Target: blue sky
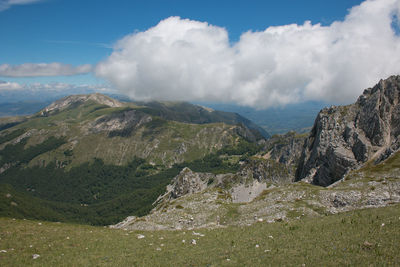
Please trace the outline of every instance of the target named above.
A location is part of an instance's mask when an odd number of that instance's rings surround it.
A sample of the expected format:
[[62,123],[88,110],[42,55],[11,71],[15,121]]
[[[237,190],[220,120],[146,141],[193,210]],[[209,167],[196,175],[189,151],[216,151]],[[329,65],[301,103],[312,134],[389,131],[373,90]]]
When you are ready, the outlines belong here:
[[111,52],[110,46],[119,39],[137,30],[142,31],[154,26],[161,20],[171,16],[178,16],[200,21],[206,21],[211,24],[224,27],[228,30],[231,41],[237,40],[242,32],[263,30],[269,26],[295,23],[300,24],[307,20],[317,23],[329,24],[336,20],[343,19],[348,9],[362,1],[358,0],[332,0],[328,1],[312,0],[305,1],[291,0],[270,1],[214,0],[199,1],[175,0],[169,1],[161,0],[157,1],[107,0],[44,0],[34,4],[15,5],[0,13],[0,36],[3,36],[0,46],[0,64],[6,63],[13,64],[51,62],[60,62],[77,65],[89,63],[94,64],[103,59]]
[[[204,22],[225,30],[229,36],[228,43],[238,51],[238,43],[242,34],[248,31],[261,32],[272,26],[280,27],[291,24],[303,25],[305,21],[311,21],[311,26],[319,23],[322,30],[329,30],[333,22],[343,22],[353,6],[359,5],[364,1],[356,0],[315,0],[245,1],[239,0],[199,1],[177,0],[166,1],[90,0],[0,0],[0,31],[0,65],[17,66],[28,63],[48,63],[70,64],[69,75],[27,75],[8,75],[0,76],[0,80],[11,83],[42,83],[61,82],[71,84],[93,84],[106,83],[131,96],[144,99],[153,97],[161,90],[159,86],[150,82],[136,85],[139,90],[127,88],[119,77],[112,76],[113,69],[97,68],[98,63],[110,60],[110,55],[117,51],[113,47],[117,41],[133,33],[145,32],[172,16],[180,16],[180,20],[167,23],[185,24],[184,19],[189,19],[192,26],[194,22]],[[295,91],[309,85],[309,78],[299,77],[297,83],[276,86],[277,87]],[[76,71],[78,75],[72,75],[74,68],[88,63],[94,68],[94,72]],[[201,96],[193,95],[186,100],[209,100],[215,97],[218,101],[218,95],[211,96],[206,93]],[[304,95],[300,94],[287,100],[279,96],[276,101],[283,103],[297,101]],[[271,93],[267,87],[275,86],[270,80],[265,82],[260,90],[265,90]],[[139,92],[145,85],[156,89],[150,93]],[[259,105],[250,99],[240,104],[247,105]],[[400,5],[397,0],[381,0],[389,2],[394,6]],[[142,76],[129,82],[135,85],[138,80],[146,79]],[[152,80],[162,80],[163,77],[148,77]],[[241,102],[234,99],[222,99],[222,101]],[[204,83],[199,85],[200,90],[209,83]],[[132,51],[123,45],[122,50]],[[138,55],[134,55],[132,60],[137,60]],[[252,98],[257,98],[258,90]],[[182,88],[189,85],[182,83]],[[16,70],[11,68],[8,73]]]

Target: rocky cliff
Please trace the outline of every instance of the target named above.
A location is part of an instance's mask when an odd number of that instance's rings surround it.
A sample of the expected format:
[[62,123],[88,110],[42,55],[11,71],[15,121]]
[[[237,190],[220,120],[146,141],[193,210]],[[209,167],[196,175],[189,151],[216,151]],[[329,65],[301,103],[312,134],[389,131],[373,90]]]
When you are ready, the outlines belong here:
[[306,139],[296,174],[296,180],[305,180],[317,185],[327,186],[341,179],[349,170],[358,168],[368,161],[373,160],[376,164],[385,159],[400,147],[399,135],[400,131],[400,76],[392,76],[385,80],[381,80],[377,85],[364,91],[355,104],[338,107],[334,106],[321,110],[316,119],[309,137]]

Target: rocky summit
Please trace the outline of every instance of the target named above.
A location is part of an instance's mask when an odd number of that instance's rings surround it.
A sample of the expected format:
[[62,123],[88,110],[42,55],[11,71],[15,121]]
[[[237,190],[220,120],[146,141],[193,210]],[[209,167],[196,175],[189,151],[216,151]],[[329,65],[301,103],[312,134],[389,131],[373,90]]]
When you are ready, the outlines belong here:
[[385,159],[400,147],[399,135],[400,131],[400,76],[392,76],[385,80],[381,80],[378,84],[366,90],[353,105],[325,108],[318,114],[311,132],[305,142],[296,175],[296,180],[305,180],[317,185],[327,186],[341,179],[350,170],[358,168],[371,159],[377,164]]

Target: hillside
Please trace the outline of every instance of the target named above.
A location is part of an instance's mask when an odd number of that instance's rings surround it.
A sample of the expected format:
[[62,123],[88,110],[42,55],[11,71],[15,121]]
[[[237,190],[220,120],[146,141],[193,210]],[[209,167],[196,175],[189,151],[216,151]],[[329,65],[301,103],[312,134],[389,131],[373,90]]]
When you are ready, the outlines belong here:
[[[271,223],[261,222],[249,227],[230,227],[218,229],[202,229],[194,231],[127,231],[87,226],[37,221],[13,220],[9,218],[0,218],[0,261],[3,266],[111,266],[269,266],[333,266],[340,265],[363,266],[396,266],[400,261],[400,256],[398,252],[400,219],[400,207],[396,205],[390,207],[360,210],[322,217],[317,220],[313,218],[304,218],[290,222]],[[37,259],[33,259],[34,254],[40,255]]]
[[[243,158],[237,172],[216,175],[212,173],[194,171],[187,168],[182,170],[167,187],[165,194],[158,199],[157,206],[145,217],[130,217],[113,227],[146,230],[169,229],[216,228],[231,225],[242,226],[254,224],[260,220],[270,222],[295,220],[305,216],[318,217],[328,214],[370,207],[380,207],[400,202],[400,151],[398,151],[398,101],[400,94],[400,76],[394,76],[382,81],[371,89],[367,89],[355,104],[343,107],[333,107],[322,110],[317,118],[312,132],[308,135],[299,135],[292,132],[285,135],[277,135],[264,142],[262,146],[253,156]],[[313,179],[296,176],[311,166],[315,167],[309,171]]]
[[351,210],[375,207],[382,207],[400,202],[400,151],[387,160],[377,165],[368,165],[356,171],[350,172],[344,180],[326,188],[302,182],[292,183],[281,179],[273,180],[271,173],[264,178],[259,178],[252,173],[248,173],[226,174],[217,175],[202,173],[194,173],[186,168],[173,180],[166,193],[159,201],[158,205],[152,210],[150,214],[140,218],[130,217],[114,227],[119,228],[141,230],[161,230],[203,228],[217,228],[229,226],[246,226],[261,222],[277,222],[284,221],[288,222],[310,217],[316,218]]
[[59,100],[32,116],[1,119],[0,144],[0,181],[4,193],[17,197],[13,202],[17,205],[4,204],[0,214],[4,216],[81,222],[95,224],[108,224],[117,222],[129,214],[144,215],[152,208],[152,204],[171,180],[185,166],[199,166],[221,172],[237,169],[237,161],[223,163],[207,158],[226,147],[234,148],[243,144],[249,147],[256,146],[254,142],[260,138],[259,134],[243,125],[211,117],[212,123],[207,123],[202,118],[202,114],[191,115],[190,122],[184,122],[172,117],[154,115],[157,109],[119,101],[100,94],[70,96]]

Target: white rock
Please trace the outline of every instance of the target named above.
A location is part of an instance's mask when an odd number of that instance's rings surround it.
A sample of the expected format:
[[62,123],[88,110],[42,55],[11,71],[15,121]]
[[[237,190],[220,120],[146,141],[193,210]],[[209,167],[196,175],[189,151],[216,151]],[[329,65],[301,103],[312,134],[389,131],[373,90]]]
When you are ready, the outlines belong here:
[[270,235],[269,238],[273,239],[273,236]]
[[259,217],[258,222],[263,222],[263,220],[264,219],[260,218]]
[[182,239],[182,243],[185,243],[187,241],[183,240]]
[[257,243],[255,247],[258,248],[259,248],[259,245]]
[[34,259],[36,259],[40,257],[40,255],[38,254],[33,254],[32,257]]
[[200,233],[194,232],[193,230],[193,235],[204,237],[205,235]]
[[138,239],[142,239],[146,237],[145,236],[141,234],[138,234],[137,237]]
[[196,245],[197,243],[195,239],[192,239],[191,244]]
[[0,250],[0,253],[7,253],[7,251],[5,250]]

